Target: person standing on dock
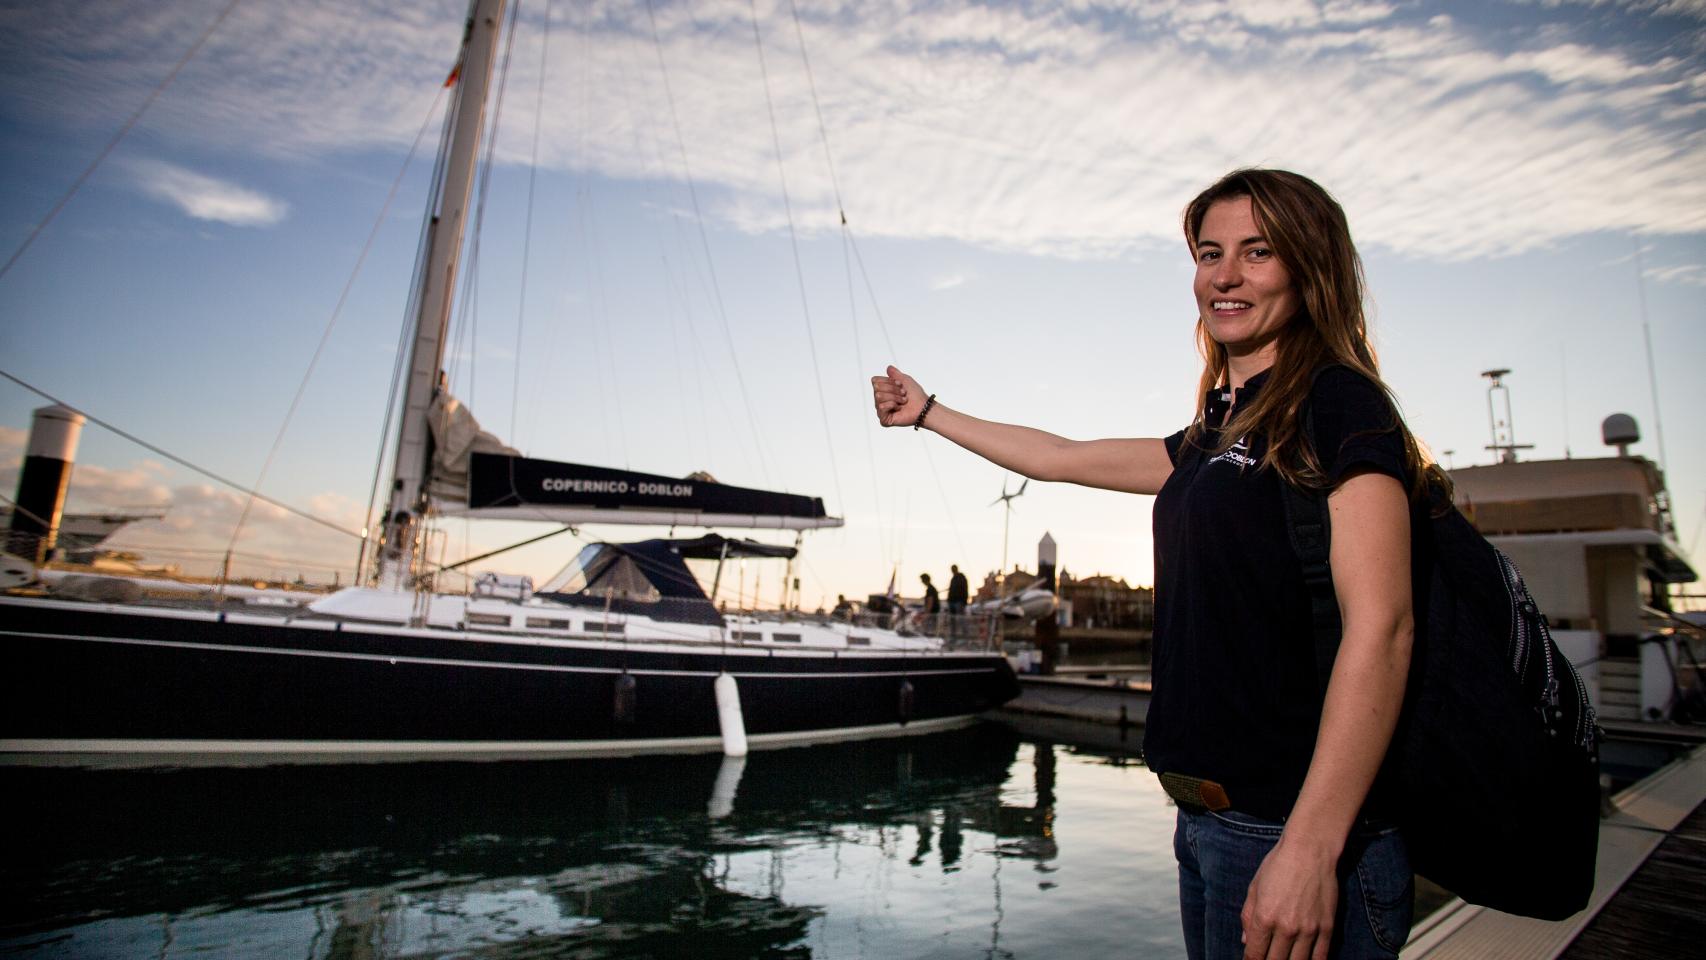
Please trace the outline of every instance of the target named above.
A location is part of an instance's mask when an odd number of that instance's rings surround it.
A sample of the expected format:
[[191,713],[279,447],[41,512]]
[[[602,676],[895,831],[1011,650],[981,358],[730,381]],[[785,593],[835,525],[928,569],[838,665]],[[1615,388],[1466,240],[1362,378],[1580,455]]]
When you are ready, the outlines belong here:
[[[1145,729],[1144,756],[1178,806],[1175,840],[1186,950],[1190,958],[1396,957],[1411,923],[1412,878],[1403,837],[1383,817],[1388,807],[1378,775],[1397,722],[1409,667],[1414,627],[1410,556],[1411,522],[1430,490],[1446,481],[1406,428],[1380,375],[1366,329],[1363,271],[1342,208],[1318,183],[1286,170],[1244,169],[1230,173],[1193,199],[1183,213],[1185,240],[1193,258],[1197,340],[1204,359],[1195,418],[1167,438],[1072,440],[1031,428],[982,420],[951,409],[894,366],[871,381],[881,424],[926,429],[1023,476],[1154,496],[1157,583],[1153,697]],[[1330,566],[1344,631],[1325,689],[1316,668],[1310,598],[1284,515],[1282,483],[1326,492],[1331,525]]]
[[920,580],[924,585],[925,591],[922,610],[924,631],[935,634],[940,606],[939,592],[933,584],[930,575],[926,573],[920,573]]
[[949,633],[955,636],[959,634],[969,600],[969,582],[956,563],[950,567],[951,573],[947,596],[947,612],[949,619]]

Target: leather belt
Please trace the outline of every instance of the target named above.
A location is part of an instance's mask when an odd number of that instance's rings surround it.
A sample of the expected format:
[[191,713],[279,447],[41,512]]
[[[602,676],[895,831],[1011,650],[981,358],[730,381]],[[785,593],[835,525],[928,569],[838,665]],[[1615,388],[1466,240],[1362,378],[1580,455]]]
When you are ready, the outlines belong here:
[[1165,792],[1180,805],[1212,811],[1227,810],[1231,805],[1224,788],[1216,782],[1176,773],[1159,773],[1159,780]]

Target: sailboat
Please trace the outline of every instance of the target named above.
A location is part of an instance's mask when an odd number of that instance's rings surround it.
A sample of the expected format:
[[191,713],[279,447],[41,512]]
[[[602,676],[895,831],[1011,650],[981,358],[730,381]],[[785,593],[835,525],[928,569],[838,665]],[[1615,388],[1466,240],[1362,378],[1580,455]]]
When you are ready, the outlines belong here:
[[298,607],[236,602],[152,604],[122,591],[94,591],[83,601],[25,589],[0,594],[0,634],[6,638],[0,762],[147,765],[543,757],[725,751],[931,731],[962,723],[1018,694],[1016,677],[998,650],[959,647],[941,639],[852,623],[724,616],[688,570],[686,560],[792,556],[795,549],[718,535],[590,545],[557,577],[537,589],[524,578],[484,575],[467,594],[437,593],[426,553],[426,520],[432,515],[800,531],[841,525],[818,498],[519,456],[482,430],[444,387],[445,342],[504,0],[474,0],[469,15],[413,299],[416,312],[384,524],[361,582]]

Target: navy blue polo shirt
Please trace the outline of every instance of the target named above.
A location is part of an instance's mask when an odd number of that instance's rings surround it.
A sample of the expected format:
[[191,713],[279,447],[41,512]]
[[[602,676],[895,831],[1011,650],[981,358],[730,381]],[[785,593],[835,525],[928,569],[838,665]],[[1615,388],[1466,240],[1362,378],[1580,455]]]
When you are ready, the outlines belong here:
[[[1262,436],[1243,437],[1223,454],[1212,455],[1232,399],[1218,389],[1207,399],[1202,451],[1185,450],[1185,430],[1164,440],[1175,468],[1156,498],[1153,513],[1156,579],[1153,695],[1146,722],[1144,752],[1151,769],[1210,779],[1224,786],[1235,810],[1275,821],[1289,816],[1313,753],[1322,700],[1314,657],[1310,602],[1301,567],[1288,538],[1278,472],[1258,467],[1266,448]],[[1310,396],[1317,450],[1330,483],[1336,486],[1354,468],[1383,472],[1407,484],[1402,437],[1392,404],[1380,386],[1347,367],[1334,366],[1319,374]],[[1237,392],[1237,404],[1250,403],[1269,374],[1264,370]]]

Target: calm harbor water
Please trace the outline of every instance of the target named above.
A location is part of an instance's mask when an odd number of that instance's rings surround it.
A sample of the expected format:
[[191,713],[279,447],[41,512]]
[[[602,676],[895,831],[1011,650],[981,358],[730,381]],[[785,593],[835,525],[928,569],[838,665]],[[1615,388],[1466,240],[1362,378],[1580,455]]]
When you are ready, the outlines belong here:
[[1173,810],[1149,773],[1128,751],[1069,745],[991,722],[949,733],[752,754],[742,763],[713,756],[591,761],[437,764],[159,771],[6,770],[6,793],[14,800],[0,955],[42,957],[534,958],[679,957],[895,958],[1180,957],[1171,835]]

